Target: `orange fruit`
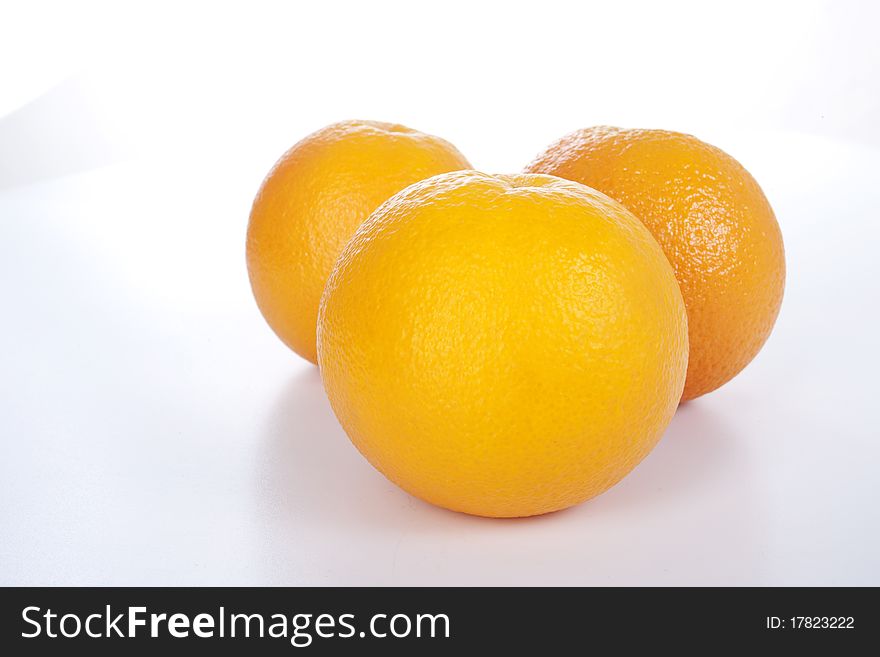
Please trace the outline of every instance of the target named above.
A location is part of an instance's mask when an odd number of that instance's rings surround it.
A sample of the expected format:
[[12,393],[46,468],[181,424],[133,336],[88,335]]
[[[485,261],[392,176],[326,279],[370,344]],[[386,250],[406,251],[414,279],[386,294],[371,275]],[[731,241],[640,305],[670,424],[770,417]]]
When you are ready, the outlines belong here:
[[489,176],[471,170],[437,175],[407,188],[379,207],[346,245],[327,283],[319,312],[318,353],[321,375],[333,409],[353,443],[378,470],[411,494],[451,510],[492,517],[530,516],[569,507],[601,493],[621,479],[651,451],[671,419],[682,393],[687,361],[686,312],[671,266],[646,228],[620,204],[588,187],[546,175]]
[[369,121],[344,121],[326,127],[304,138],[281,157],[264,180],[254,201],[247,231],[247,262],[252,290],[263,316],[282,341],[302,357],[316,363],[315,333],[318,305],[327,277],[338,254],[359,225],[381,203],[410,184],[439,173],[471,167],[463,155],[447,141],[400,125]]
[[610,127],[595,127],[575,132],[557,141],[527,167],[525,171],[555,175],[588,185],[619,201],[644,222],[663,249],[676,274],[688,312],[690,355],[683,400],[695,398],[718,388],[739,373],[758,353],[772,330],[781,305],[785,275],[784,249],[780,230],[773,211],[757,182],[737,161],[723,151],[687,134],[657,130],[627,130]]

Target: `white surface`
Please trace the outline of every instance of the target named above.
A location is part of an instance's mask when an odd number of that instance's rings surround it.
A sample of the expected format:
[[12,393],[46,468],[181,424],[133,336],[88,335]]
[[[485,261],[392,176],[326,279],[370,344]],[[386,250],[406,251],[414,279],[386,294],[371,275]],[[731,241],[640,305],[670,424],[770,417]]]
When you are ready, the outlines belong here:
[[[865,82],[879,62],[868,5],[799,4],[718,16],[679,6],[621,27],[621,17],[642,15],[633,7],[575,15],[549,2],[545,11],[486,8],[415,17],[396,7],[376,8],[343,25],[328,25],[338,6],[267,21],[276,9],[261,9],[253,16],[211,15],[213,29],[197,30],[198,11],[156,35],[164,16],[123,17],[114,44],[135,44],[96,64],[91,51],[42,53],[30,78],[17,69],[0,102],[0,182],[0,343],[0,584],[880,584],[880,516],[876,427],[878,228],[880,158],[876,83]],[[518,170],[550,140],[575,127],[603,122],[690,130],[734,154],[757,176],[778,214],[787,249],[789,285],[775,333],[754,363],[731,384],[680,409],[657,449],[615,489],[577,508],[530,520],[490,521],[438,510],[406,495],[373,470],[351,446],[329,409],[316,371],[284,348],[265,325],[250,296],[244,263],[244,228],[254,190],[275,157],[300,136],[332,120],[354,116],[399,121],[448,137],[483,170]],[[569,82],[626,36],[618,66],[596,72],[603,92]],[[40,96],[33,90],[79,61],[78,76]],[[656,75],[684,71],[702,84],[663,86]],[[689,29],[702,49],[715,57],[693,56],[679,41]],[[151,59],[140,44],[158,38],[168,46]],[[27,38],[27,19],[19,25],[19,47],[38,49]],[[83,37],[90,50],[101,53],[101,43]],[[558,102],[540,100],[556,88]]]

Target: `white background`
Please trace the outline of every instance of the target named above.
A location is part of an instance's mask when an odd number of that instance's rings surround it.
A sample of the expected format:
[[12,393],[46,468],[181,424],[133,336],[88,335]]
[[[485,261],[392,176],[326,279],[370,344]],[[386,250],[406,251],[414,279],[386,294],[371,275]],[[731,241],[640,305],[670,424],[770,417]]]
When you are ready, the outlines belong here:
[[[0,584],[627,584],[880,584],[877,303],[880,184],[880,12],[872,2],[598,3],[594,2],[341,2],[143,5],[3,4],[0,38]],[[287,350],[266,327],[250,295],[244,262],[244,234],[250,202],[262,177],[279,154],[310,131],[345,117],[402,122],[450,139],[483,171],[516,172],[551,141],[569,130],[601,123],[684,130],[722,147],[750,168],[774,205],[785,237],[789,272],[785,300],[775,332],[753,365],[726,387],[681,408],[657,449],[619,486],[578,508],[539,518],[498,522],[441,511],[406,495],[372,469],[349,443],[325,401],[317,371]]]

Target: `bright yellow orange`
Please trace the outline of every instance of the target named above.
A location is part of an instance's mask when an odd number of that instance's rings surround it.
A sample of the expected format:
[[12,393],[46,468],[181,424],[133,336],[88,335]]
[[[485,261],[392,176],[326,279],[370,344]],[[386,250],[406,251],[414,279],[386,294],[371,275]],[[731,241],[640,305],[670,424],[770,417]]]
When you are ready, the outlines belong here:
[[381,203],[410,184],[439,173],[471,167],[454,146],[442,139],[400,125],[368,121],[346,121],[328,126],[306,137],[285,153],[266,177],[253,203],[247,234],[247,262],[252,289],[258,305],[267,322],[284,343],[304,358],[316,363],[315,341],[317,308],[326,279],[339,252],[363,220]]
[[683,388],[687,358],[686,311],[670,265],[646,228],[624,206],[585,186],[546,175],[493,176],[465,171],[439,175],[411,186],[385,203],[365,222],[345,248],[328,281],[319,313],[318,356],[323,381],[334,411],[354,444],[378,470],[411,494],[448,509],[491,517],[529,516],[563,509],[599,494],[625,476],[656,444],[676,409]]
[[588,185],[618,200],[642,220],[661,245],[676,274],[688,312],[690,352],[688,373],[682,400],[695,398],[719,387],[739,373],[756,355],[770,334],[781,306],[785,275],[784,251],[781,233],[771,206],[754,178],[730,155],[690,135],[658,130],[626,130],[609,127],[596,127],[572,133],[555,143],[525,169],[530,172],[552,174]]

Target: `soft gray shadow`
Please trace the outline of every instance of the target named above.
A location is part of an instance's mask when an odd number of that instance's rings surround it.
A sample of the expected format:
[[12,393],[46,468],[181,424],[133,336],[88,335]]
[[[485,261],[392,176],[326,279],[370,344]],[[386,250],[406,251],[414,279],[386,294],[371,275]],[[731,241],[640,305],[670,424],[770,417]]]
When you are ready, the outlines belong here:
[[697,495],[709,480],[750,466],[741,444],[719,415],[709,407],[698,402],[685,404],[680,407],[659,444],[637,468],[609,491],[576,507],[541,516],[500,520],[475,517],[440,509],[410,496],[387,480],[363,458],[349,440],[333,414],[323,389],[317,368],[312,367],[294,376],[279,395],[267,425],[267,451],[263,474],[264,492],[271,504],[285,516],[310,519],[318,524],[335,524],[401,527],[409,523],[414,513],[431,516],[439,525],[497,523],[513,525],[566,521],[579,512],[618,513],[629,507],[640,509],[674,505],[676,498]]
[[123,149],[112,136],[108,125],[101,118],[85,86],[75,78],[61,83],[43,95],[0,119],[0,190],[90,170],[116,162],[123,158]]
[[411,497],[384,478],[357,452],[334,417],[315,367],[296,374],[280,393],[267,422],[259,501],[265,515],[261,539],[271,583],[317,581],[324,583],[501,585],[510,584],[699,584],[761,581],[765,527],[756,482],[753,453],[716,406],[698,403],[681,407],[658,446],[632,473],[605,494],[570,509],[531,518],[499,520],[475,517],[440,509]]
[[676,498],[697,495],[712,480],[718,480],[726,473],[751,467],[742,443],[727,424],[724,417],[707,405],[698,401],[685,403],[680,406],[661,440],[652,452],[624,479],[603,495],[584,503],[604,512],[612,512],[628,506],[661,507],[675,502]]
[[[523,518],[504,519],[500,521],[513,526],[541,523],[584,522],[583,516],[652,512],[674,508],[679,500],[686,500],[702,494],[708,487],[724,479],[748,483],[753,468],[750,457],[742,441],[728,425],[723,416],[704,403],[698,401],[681,404],[663,437],[653,451],[631,472],[609,490],[579,505],[548,514]],[[753,497],[744,485],[739,490],[738,513],[752,506]],[[475,518],[461,514],[452,515],[479,521],[500,522],[495,519]]]
[[349,440],[334,415],[324,392],[317,368],[313,367],[295,375],[279,395],[266,428],[266,455],[263,472],[264,496],[282,518],[306,519],[314,525],[380,527],[387,529],[404,526],[412,513],[447,515],[459,515],[439,509],[412,497],[390,482],[369,464]]
[[463,514],[434,506],[410,495],[389,481],[369,464],[349,440],[334,415],[324,392],[317,367],[296,374],[280,393],[266,427],[266,454],[262,474],[264,502],[270,505],[277,522],[299,523],[305,517],[314,527],[360,527],[369,531],[378,529],[408,531],[414,523],[445,531],[501,524],[511,526],[547,522],[566,511],[527,518],[494,519]]

